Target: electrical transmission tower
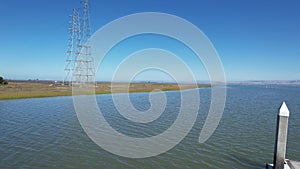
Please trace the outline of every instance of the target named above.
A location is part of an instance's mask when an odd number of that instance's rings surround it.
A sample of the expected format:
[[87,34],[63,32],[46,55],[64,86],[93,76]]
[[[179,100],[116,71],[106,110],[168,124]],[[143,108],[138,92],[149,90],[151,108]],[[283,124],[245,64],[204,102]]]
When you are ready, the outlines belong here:
[[[91,52],[91,46],[88,40],[89,40],[91,32],[90,28],[89,13],[89,5],[88,0],[82,0],[81,4],[82,3],[83,7],[80,11],[82,12],[80,14],[78,11],[76,16],[75,14],[77,20],[75,21],[73,26],[75,31],[71,32],[75,34],[72,34],[70,39],[73,39],[68,43],[72,43],[73,47],[71,47],[73,52],[74,60],[71,65],[72,68],[66,70],[72,70],[72,77],[70,83],[81,83],[92,84],[93,81],[94,83],[95,76],[94,59]],[[67,59],[67,63],[69,63],[68,58]],[[69,54],[66,55],[69,56]]]
[[70,14],[71,19],[69,22],[69,32],[68,47],[66,57],[66,62],[64,72],[65,70],[65,77],[63,83],[64,84],[69,84],[69,86],[72,82],[72,77],[74,69],[76,56],[77,44],[78,37],[80,30],[79,18],[77,9],[73,9],[73,11],[71,15]]

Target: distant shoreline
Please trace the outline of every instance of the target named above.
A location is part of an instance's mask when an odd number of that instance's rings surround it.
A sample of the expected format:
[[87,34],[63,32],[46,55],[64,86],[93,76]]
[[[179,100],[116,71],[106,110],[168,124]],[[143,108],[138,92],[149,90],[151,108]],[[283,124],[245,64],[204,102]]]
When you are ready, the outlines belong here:
[[[29,98],[41,98],[46,97],[67,96],[72,96],[72,87],[67,85],[55,84],[54,81],[10,81],[8,85],[0,86],[0,100],[24,99]],[[129,93],[140,92],[151,92],[155,90],[165,91],[176,90],[181,90],[177,84],[167,83],[153,83],[131,83],[129,89]],[[108,94],[112,93],[111,90],[111,82],[98,82],[95,88],[95,94]],[[182,84],[182,89],[205,88],[211,88],[211,84],[200,84],[196,85],[186,84]],[[127,83],[114,83],[114,85],[120,87],[113,93],[128,93],[127,89],[125,87]]]

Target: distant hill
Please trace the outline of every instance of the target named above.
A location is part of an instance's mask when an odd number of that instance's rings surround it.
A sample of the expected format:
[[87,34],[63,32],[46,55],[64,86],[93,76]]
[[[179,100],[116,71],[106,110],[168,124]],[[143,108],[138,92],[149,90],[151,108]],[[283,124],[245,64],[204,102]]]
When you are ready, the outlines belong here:
[[226,83],[229,84],[249,84],[249,85],[253,84],[264,85],[300,85],[300,80],[269,80],[265,81],[263,80],[257,80],[255,81],[233,81]]

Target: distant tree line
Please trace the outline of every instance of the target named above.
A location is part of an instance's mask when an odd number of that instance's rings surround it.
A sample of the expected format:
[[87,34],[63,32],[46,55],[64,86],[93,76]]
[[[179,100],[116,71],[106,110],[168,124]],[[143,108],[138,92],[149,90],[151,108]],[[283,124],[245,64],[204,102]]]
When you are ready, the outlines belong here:
[[3,79],[4,78],[0,76],[0,85],[7,85],[8,83],[8,81]]

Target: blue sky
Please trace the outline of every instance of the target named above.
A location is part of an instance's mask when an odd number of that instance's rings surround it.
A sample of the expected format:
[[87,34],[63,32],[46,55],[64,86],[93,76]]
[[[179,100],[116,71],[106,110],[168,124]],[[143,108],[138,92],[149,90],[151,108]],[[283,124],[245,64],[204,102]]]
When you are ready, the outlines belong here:
[[[176,15],[187,20],[195,25],[204,32],[214,45],[224,66],[226,76],[228,80],[300,80],[300,2],[295,0],[287,1],[263,1],[259,0],[227,1],[174,0],[170,1],[160,0],[130,0],[126,1],[118,0],[101,1],[95,0],[90,0],[91,8],[91,24],[93,32],[109,22],[126,15],[139,12],[162,12]],[[0,0],[0,47],[1,51],[0,76],[10,79],[53,79],[62,80],[64,76],[64,69],[67,47],[69,15],[73,9],[79,6],[79,0]],[[195,64],[190,65],[199,80],[207,80],[200,63],[198,68]],[[118,59],[110,58],[110,62],[103,66],[108,68],[102,70],[107,71]],[[110,74],[100,71],[97,80],[106,80],[105,74],[101,77],[101,73]],[[194,63],[186,56],[182,56],[183,60]],[[151,80],[156,78],[153,71]],[[143,38],[147,42],[147,37]]]

